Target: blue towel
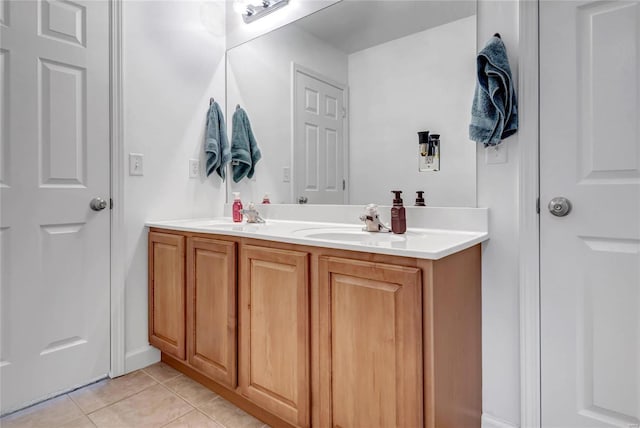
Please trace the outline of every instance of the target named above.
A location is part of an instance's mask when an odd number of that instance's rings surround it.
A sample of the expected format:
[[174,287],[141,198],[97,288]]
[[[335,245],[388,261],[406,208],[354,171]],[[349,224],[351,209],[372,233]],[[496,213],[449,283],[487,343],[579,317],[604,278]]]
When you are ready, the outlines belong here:
[[234,182],[238,182],[245,177],[252,178],[255,172],[256,163],[261,159],[261,153],[258,147],[246,112],[238,105],[232,119],[233,126],[232,130],[231,149],[233,177]]
[[469,128],[469,135],[471,140],[483,143],[485,147],[498,145],[501,140],[517,132],[518,124],[517,101],[507,54],[505,46],[501,38],[493,36],[477,56],[477,81],[472,108],[472,116]]
[[226,127],[223,114],[217,102],[213,102],[210,106],[207,116],[205,142],[206,168],[206,175],[209,176],[215,170],[224,182],[226,175],[226,165],[230,159],[230,153],[228,140],[226,132]]

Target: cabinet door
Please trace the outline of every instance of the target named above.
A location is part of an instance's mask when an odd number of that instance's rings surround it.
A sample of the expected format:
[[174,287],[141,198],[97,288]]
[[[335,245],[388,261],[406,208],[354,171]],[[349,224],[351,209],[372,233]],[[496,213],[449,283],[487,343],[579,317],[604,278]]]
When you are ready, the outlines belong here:
[[203,238],[189,238],[187,246],[187,350],[189,364],[220,383],[232,388],[236,386],[236,281],[235,243]]
[[319,427],[417,427],[423,425],[422,396],[422,346],[421,273],[420,269],[329,257],[319,257],[318,319],[319,347],[315,370],[319,370]]
[[162,351],[181,359],[185,359],[185,236],[153,232],[149,232],[149,342]]
[[308,257],[307,253],[250,246],[244,246],[241,251],[241,273],[239,293],[240,338],[239,349],[239,387],[241,394],[272,413],[298,426],[309,427],[309,302]]

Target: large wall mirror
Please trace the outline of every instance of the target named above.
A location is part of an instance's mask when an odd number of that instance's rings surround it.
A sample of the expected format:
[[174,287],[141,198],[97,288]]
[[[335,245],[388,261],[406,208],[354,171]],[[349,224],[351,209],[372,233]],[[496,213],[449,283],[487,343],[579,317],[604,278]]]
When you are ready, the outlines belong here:
[[[311,204],[391,204],[391,190],[403,190],[406,205],[412,205],[416,191],[424,190],[427,206],[476,206],[476,146],[467,136],[475,80],[476,26],[476,1],[356,1],[344,0],[228,50],[226,71],[227,99],[226,113],[230,137],[232,116],[238,105],[246,111],[262,154],[253,179],[228,180],[227,192],[241,192],[243,201],[261,202],[264,194],[269,194],[272,203],[297,203],[301,197]],[[438,171],[420,171],[419,131],[440,135]]]

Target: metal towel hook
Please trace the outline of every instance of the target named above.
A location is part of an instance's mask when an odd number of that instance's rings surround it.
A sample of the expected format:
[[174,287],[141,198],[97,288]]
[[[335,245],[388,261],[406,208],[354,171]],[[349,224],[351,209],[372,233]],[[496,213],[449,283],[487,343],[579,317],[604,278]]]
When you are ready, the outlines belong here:
[[210,100],[210,105],[212,105],[215,101],[213,97],[211,97]]
[[500,38],[501,40],[501,36],[500,33],[496,33],[495,32],[494,37]]

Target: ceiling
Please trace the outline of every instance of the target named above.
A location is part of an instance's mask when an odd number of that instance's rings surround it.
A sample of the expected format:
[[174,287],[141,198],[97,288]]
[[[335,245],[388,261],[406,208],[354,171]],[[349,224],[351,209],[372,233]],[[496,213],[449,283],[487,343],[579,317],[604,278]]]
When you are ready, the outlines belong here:
[[294,22],[294,24],[305,31],[312,34],[345,53],[349,54],[421,31],[476,14],[476,1],[458,0],[441,1],[421,0],[412,1],[398,0],[344,0]]

